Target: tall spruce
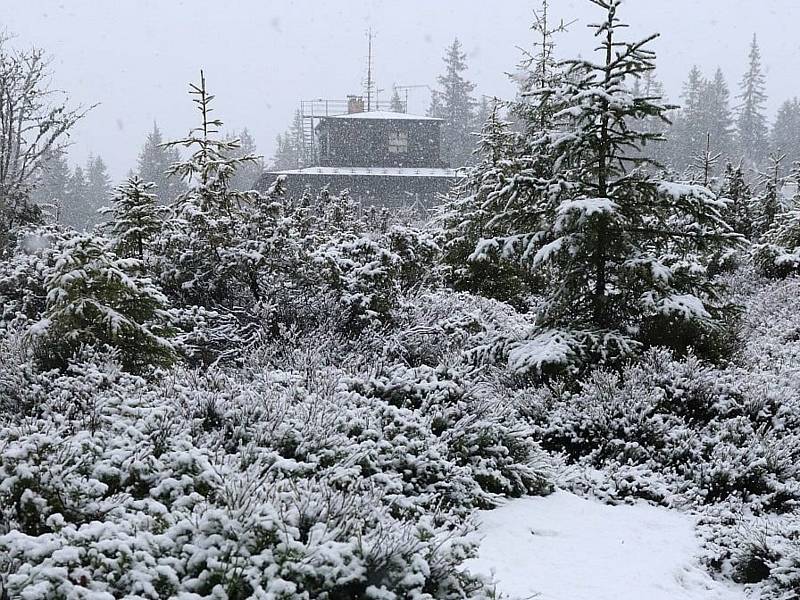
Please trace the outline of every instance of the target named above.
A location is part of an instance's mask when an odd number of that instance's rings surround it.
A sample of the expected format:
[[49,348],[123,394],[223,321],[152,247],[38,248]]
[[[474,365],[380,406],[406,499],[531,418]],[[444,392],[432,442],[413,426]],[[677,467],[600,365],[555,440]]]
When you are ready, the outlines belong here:
[[682,106],[675,116],[673,124],[669,129],[666,162],[674,169],[681,171],[693,166],[693,158],[706,151],[706,146],[710,146],[710,151],[730,159],[738,154],[734,147],[733,117],[730,106],[730,94],[727,83],[721,70],[717,69],[712,79],[706,79],[695,65],[690,71],[684,86],[681,98]]
[[165,147],[162,132],[154,121],[152,131],[148,134],[145,142],[139,154],[136,172],[140,179],[146,182],[153,182],[155,186],[154,192],[160,204],[167,204],[171,202],[186,190],[186,183],[175,177],[170,177],[166,174],[172,166],[180,161],[180,154],[177,148]]
[[434,90],[431,104],[427,116],[443,119],[442,140],[442,153],[444,161],[453,167],[461,167],[470,162],[475,142],[472,134],[476,129],[475,115],[476,101],[473,95],[475,85],[464,77],[467,69],[466,56],[459,40],[455,39],[444,55],[445,72],[437,78],[438,89]]
[[42,171],[34,189],[32,197],[50,217],[53,222],[63,223],[65,205],[68,201],[71,173],[64,151],[56,151],[43,158],[42,165]]
[[185,160],[172,166],[168,173],[192,185],[170,204],[169,226],[161,236],[166,260],[162,278],[164,289],[180,299],[184,304],[208,307],[231,307],[241,304],[241,283],[237,275],[237,259],[233,254],[238,242],[237,235],[242,219],[242,210],[253,204],[252,194],[233,189],[231,183],[240,165],[257,162],[259,157],[252,155],[236,155],[240,148],[239,139],[225,139],[219,134],[223,122],[212,117],[212,103],[214,96],[208,93],[204,74],[201,70],[200,84],[190,84],[190,93],[201,118],[199,126],[191,130],[187,137],[168,143],[164,147],[184,147],[190,154]]
[[707,188],[656,181],[645,167],[650,161],[641,155],[642,146],[660,139],[661,135],[636,128],[646,118],[662,118],[668,109],[655,98],[632,97],[626,81],[631,77],[641,77],[654,68],[655,54],[646,47],[657,35],[635,43],[620,41],[618,33],[624,26],[616,15],[622,0],[588,0],[606,14],[602,22],[592,26],[599,41],[600,61],[576,59],[563,63],[569,72],[560,85],[540,90],[535,96],[554,109],[555,126],[529,140],[533,168],[504,182],[503,189],[512,190],[516,182],[527,190],[526,220],[497,208],[491,219],[496,229],[506,233],[479,242],[476,254],[494,249],[521,257],[533,271],[545,275],[544,302],[539,314],[538,328],[528,340],[517,340],[506,347],[510,360],[518,370],[539,372],[628,355],[640,343],[658,343],[683,348],[714,326],[719,291],[706,272],[706,256],[736,238],[719,213],[723,206]]
[[96,208],[91,206],[88,201],[88,186],[84,169],[80,166],[76,166],[70,176],[68,182],[66,195],[61,212],[61,222],[78,230],[86,230],[93,221]]
[[678,171],[682,171],[690,166],[692,157],[704,147],[706,142],[705,113],[703,103],[706,82],[701,72],[697,66],[693,66],[690,71],[684,84],[681,96],[681,107],[675,116],[672,126],[669,131],[669,146],[670,166]]
[[303,145],[303,129],[302,116],[300,112],[296,111],[291,125],[285,133],[277,136],[276,143],[276,150],[273,159],[273,168],[278,169],[297,169],[312,164],[312,156],[305,151]]
[[106,164],[100,156],[90,156],[87,162],[85,171],[86,179],[86,195],[85,200],[88,219],[87,227],[92,227],[100,224],[103,220],[101,209],[108,203],[113,189],[112,182],[108,172]]
[[779,109],[771,132],[770,141],[771,151],[780,154],[786,154],[786,160],[788,164],[793,164],[800,160],[800,100],[794,98],[784,102]]
[[723,73],[718,67],[713,78],[705,82],[702,95],[703,115],[703,123],[702,130],[709,134],[711,147],[714,152],[726,156],[731,157],[734,151],[734,121],[730,106],[730,92]]
[[767,99],[765,91],[765,77],[762,69],[760,49],[755,34],[750,45],[748,68],[742,79],[740,87],[737,127],[738,141],[741,153],[748,165],[752,167],[763,165],[767,158],[768,137],[767,122],[765,114],[765,104]]
[[252,157],[257,157],[253,160],[248,160],[239,165],[231,179],[230,184],[231,188],[240,191],[247,191],[255,188],[255,184],[264,171],[264,165],[263,158],[258,155],[255,139],[246,127],[240,133],[232,135],[232,139],[238,140],[239,147],[232,152],[231,157],[238,158],[247,156]]

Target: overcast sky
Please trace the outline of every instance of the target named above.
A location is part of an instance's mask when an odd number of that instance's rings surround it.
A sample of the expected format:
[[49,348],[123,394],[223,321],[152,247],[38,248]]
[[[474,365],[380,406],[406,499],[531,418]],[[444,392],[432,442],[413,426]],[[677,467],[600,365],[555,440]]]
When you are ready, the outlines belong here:
[[[216,111],[230,131],[246,127],[255,135],[261,154],[272,155],[275,135],[285,130],[301,99],[320,98],[340,99],[361,89],[366,63],[366,29],[375,30],[375,69],[378,86],[387,100],[392,84],[433,84],[442,67],[443,50],[457,35],[468,53],[469,76],[478,86],[478,93],[510,97],[514,90],[506,75],[520,59],[519,46],[529,47],[531,15],[537,0],[185,0],[0,0],[5,7],[2,25],[16,36],[15,45],[42,47],[52,55],[55,85],[68,91],[76,104],[100,103],[75,130],[70,162],[82,162],[91,153],[102,155],[116,179],[133,167],[143,140],[155,119],[167,137],[183,136],[196,121],[186,87],[204,67],[210,90],[217,96]],[[800,94],[800,44],[796,26],[800,21],[800,0],[626,0],[620,16],[632,25],[631,37],[658,32],[659,74],[674,101],[690,66],[697,63],[710,76],[721,65],[735,94],[745,65],[751,34],[758,34],[768,79],[769,108],[773,113],[780,101]],[[561,54],[588,54],[592,41],[585,24],[599,19],[597,9],[586,0],[550,0],[555,14],[577,21],[561,42]],[[423,113],[429,100],[426,90],[410,91],[410,111]]]

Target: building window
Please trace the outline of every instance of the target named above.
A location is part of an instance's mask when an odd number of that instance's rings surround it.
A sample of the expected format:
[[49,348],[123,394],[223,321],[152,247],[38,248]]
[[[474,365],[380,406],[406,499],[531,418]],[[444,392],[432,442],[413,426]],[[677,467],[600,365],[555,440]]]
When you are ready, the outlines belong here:
[[399,132],[395,131],[393,132],[389,132],[388,141],[388,150],[390,154],[407,154],[408,150],[408,136],[407,132]]

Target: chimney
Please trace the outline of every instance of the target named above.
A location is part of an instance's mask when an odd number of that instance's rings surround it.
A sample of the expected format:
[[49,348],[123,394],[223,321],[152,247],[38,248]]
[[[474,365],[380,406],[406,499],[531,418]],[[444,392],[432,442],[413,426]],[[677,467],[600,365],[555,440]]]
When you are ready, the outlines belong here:
[[364,99],[360,96],[351,95],[347,97],[347,102],[348,114],[360,113],[364,112]]

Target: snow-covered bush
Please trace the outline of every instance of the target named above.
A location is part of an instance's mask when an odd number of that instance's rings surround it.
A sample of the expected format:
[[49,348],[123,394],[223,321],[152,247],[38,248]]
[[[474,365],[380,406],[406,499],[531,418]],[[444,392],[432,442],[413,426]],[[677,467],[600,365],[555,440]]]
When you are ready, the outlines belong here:
[[406,294],[401,297],[396,314],[396,328],[390,332],[383,344],[384,350],[389,358],[414,366],[426,365],[435,366],[443,363],[466,362],[500,365],[500,358],[489,355],[486,348],[495,337],[522,329],[530,324],[530,315],[521,314],[508,304],[478,295],[441,289],[425,289],[420,293]]
[[8,256],[0,262],[0,333],[8,327],[20,328],[29,326],[40,318],[46,308],[46,282],[50,275],[56,259],[59,245],[67,234],[55,228],[38,228],[19,232],[16,246],[10,249]]
[[783,278],[796,273],[800,270],[800,246],[794,248],[790,248],[774,243],[764,243],[754,246],[753,253],[753,259],[759,273],[764,276],[772,278]]
[[386,241],[390,250],[399,257],[400,270],[399,275],[399,285],[403,291],[416,290],[424,286],[436,283],[436,271],[441,252],[440,244],[436,232],[402,225],[394,225],[386,232]]
[[362,237],[345,237],[327,243],[313,253],[313,261],[323,279],[334,291],[339,298],[345,312],[345,324],[356,325],[360,322],[380,321],[387,319],[399,291],[399,283],[400,257],[367,236]]
[[764,235],[763,242],[754,246],[753,251],[754,261],[760,273],[766,277],[781,278],[800,271],[800,207],[794,207],[777,218],[772,226]]
[[666,503],[717,503],[737,496],[757,510],[787,510],[800,500],[800,472],[796,466],[800,456],[800,439],[779,415],[796,411],[796,403],[787,398],[765,397],[759,380],[740,383],[746,371],[732,367],[723,371],[705,365],[693,356],[677,361],[666,349],[652,349],[620,373],[596,371],[575,391],[550,386],[528,396],[526,412],[547,450],[565,452],[575,463],[607,471],[619,497],[631,495]]
[[796,514],[760,517],[749,516],[741,505],[723,505],[708,511],[701,517],[698,528],[704,543],[703,560],[712,568],[751,588],[756,596],[765,600],[783,600],[800,596],[800,525]]
[[320,284],[326,285],[344,309],[343,323],[358,328],[365,324],[386,322],[391,319],[401,293],[410,291],[431,280],[434,272],[439,249],[432,235],[420,230],[398,226],[391,227],[386,234],[358,234],[355,226],[351,224],[352,230],[332,238],[311,252],[312,267],[309,272],[316,286],[316,294],[324,294],[326,290]]
[[[92,593],[153,598],[183,594],[235,598],[273,594],[275,598],[489,598],[484,584],[458,567],[475,549],[469,516],[473,508],[494,506],[500,496],[549,491],[552,463],[536,445],[513,405],[475,383],[477,375],[427,367],[419,369],[388,365],[376,373],[360,370],[369,360],[346,362],[353,370],[343,370],[339,353],[307,355],[307,369],[292,353],[262,355],[293,370],[268,369],[256,359],[248,368],[163,371],[155,382],[125,374],[115,353],[99,354],[86,349],[64,373],[39,373],[17,365],[11,386],[28,380],[27,399],[1,398],[14,408],[0,414],[0,575],[9,594],[63,598]],[[1,365],[12,363],[13,344],[4,344]]]
[[275,476],[269,464],[216,457],[206,449],[196,447],[175,428],[160,436],[169,414],[140,405],[125,407],[128,418],[109,410],[120,427],[94,436],[84,432],[70,434],[69,427],[39,425],[39,430],[5,429],[2,456],[4,515],[0,568],[9,573],[4,584],[10,596],[67,598],[90,593],[151,598],[189,594],[205,597],[246,598],[250,597],[301,598],[334,597],[363,598],[485,598],[481,582],[455,568],[475,547],[462,528],[437,526],[425,515],[413,520],[395,519],[377,494],[366,486],[359,494],[343,493],[311,478]]
[[[399,409],[412,409],[428,421],[433,432],[445,442],[450,460],[469,469],[471,478],[479,484],[483,493],[515,496],[546,493],[550,489],[552,476],[552,463],[534,441],[533,431],[524,425],[518,414],[518,408],[507,398],[503,398],[501,389],[481,389],[456,370],[444,367],[435,368],[424,366],[413,368],[395,365],[362,382],[351,382],[351,386],[364,395],[377,397]],[[485,505],[493,504],[489,496],[479,502]]]
[[531,314],[525,327],[510,331],[499,331],[487,337],[486,343],[475,348],[474,355],[478,360],[495,364],[505,364],[511,374],[537,382],[558,377],[580,378],[590,368],[600,365],[616,365],[633,356],[641,345],[630,338],[611,331],[542,328],[536,325],[536,318]]

